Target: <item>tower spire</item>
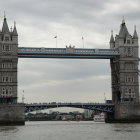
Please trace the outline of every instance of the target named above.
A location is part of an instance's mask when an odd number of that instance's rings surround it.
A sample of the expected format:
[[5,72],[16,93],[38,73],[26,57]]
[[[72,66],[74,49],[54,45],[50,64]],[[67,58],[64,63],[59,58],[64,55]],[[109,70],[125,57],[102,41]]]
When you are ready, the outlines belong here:
[[134,27],[134,32],[133,37],[134,39],[138,39],[138,37],[136,29],[136,24]]
[[126,26],[124,16],[123,17],[122,22],[119,33],[119,37],[123,38],[127,36],[128,34],[129,36],[129,33]]
[[16,27],[16,22],[14,20],[14,25],[13,34],[14,36],[18,36],[18,35]]
[[14,28],[16,25],[16,21],[14,21]]
[[111,30],[111,32],[110,43],[114,43],[113,30]]
[[5,11],[4,13],[4,19],[2,29],[2,33],[9,33],[9,29],[5,15]]
[[136,25],[134,25],[134,30],[136,30]]
[[122,24],[125,24],[125,19],[123,15]]
[[110,47],[112,50],[115,46],[115,43],[113,35],[113,30],[111,30],[111,32],[110,43]]

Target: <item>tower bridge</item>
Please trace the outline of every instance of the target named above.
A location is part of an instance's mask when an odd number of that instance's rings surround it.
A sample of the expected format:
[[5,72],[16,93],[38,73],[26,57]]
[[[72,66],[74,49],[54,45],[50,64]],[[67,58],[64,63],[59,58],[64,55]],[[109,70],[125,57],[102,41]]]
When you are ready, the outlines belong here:
[[17,91],[18,83],[17,78],[18,58],[58,58],[81,59],[110,59],[111,75],[112,100],[112,105],[107,104],[101,105],[93,104],[89,105],[85,104],[57,104],[58,107],[63,106],[79,107],[84,108],[96,110],[99,109],[102,111],[106,112],[106,122],[112,122],[114,121],[119,122],[140,122],[140,115],[139,92],[139,79],[138,77],[139,73],[138,69],[139,61],[139,53],[138,37],[137,32],[135,27],[133,35],[129,33],[124,20],[122,21],[120,29],[119,34],[114,37],[112,32],[110,39],[110,49],[103,49],[81,48],[77,48],[74,46],[69,46],[65,48],[46,48],[42,47],[38,48],[34,47],[18,47],[18,35],[15,23],[13,30],[9,30],[6,18],[4,18],[2,29],[0,32],[0,124],[24,124],[24,119],[25,108],[26,106],[26,111],[37,108],[43,108],[56,107],[56,105],[31,105],[18,104],[17,99],[18,95]]

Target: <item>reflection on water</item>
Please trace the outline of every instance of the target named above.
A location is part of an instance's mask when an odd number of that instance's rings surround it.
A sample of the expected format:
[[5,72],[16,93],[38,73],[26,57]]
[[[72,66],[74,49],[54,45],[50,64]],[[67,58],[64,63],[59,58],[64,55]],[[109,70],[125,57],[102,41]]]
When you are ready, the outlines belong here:
[[140,125],[140,124],[133,124],[135,123],[128,124],[124,123],[126,124],[116,124],[115,123],[114,128],[117,128],[113,130],[116,131],[117,131],[120,132],[118,131],[123,132],[136,132],[138,128],[136,127]]
[[0,132],[4,132],[8,133],[9,131],[13,132],[17,132],[17,130],[18,130],[16,126],[1,126],[0,128]]
[[44,122],[26,122],[26,126],[4,126],[0,127],[0,140],[139,140],[140,124],[111,124],[99,123],[95,123],[91,121],[74,122],[74,121],[65,122],[61,121],[48,121]]

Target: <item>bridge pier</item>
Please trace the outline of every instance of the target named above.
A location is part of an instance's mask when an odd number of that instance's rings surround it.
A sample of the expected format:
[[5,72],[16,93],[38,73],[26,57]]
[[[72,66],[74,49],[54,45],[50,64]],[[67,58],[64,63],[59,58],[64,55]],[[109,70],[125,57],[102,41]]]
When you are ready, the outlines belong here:
[[107,113],[106,111],[105,116],[105,122],[108,123],[112,123],[114,120],[114,113]]
[[124,103],[126,104],[116,104],[114,109],[114,113],[106,113],[106,115],[105,122],[108,123],[140,123],[140,106],[139,102],[138,104],[134,103],[136,104]]
[[124,104],[117,104],[115,105],[114,120],[117,122],[121,122],[119,123],[123,122],[127,123],[131,123],[134,122],[132,123],[140,122],[140,104],[136,104],[130,103],[132,104],[126,103]]
[[25,105],[23,104],[0,104],[0,126],[5,125],[24,125],[25,123]]

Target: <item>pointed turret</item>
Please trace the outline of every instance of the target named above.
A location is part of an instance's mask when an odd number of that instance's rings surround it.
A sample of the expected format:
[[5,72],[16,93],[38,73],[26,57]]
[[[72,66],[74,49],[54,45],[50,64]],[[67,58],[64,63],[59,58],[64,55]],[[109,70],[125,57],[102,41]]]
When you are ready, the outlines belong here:
[[114,48],[115,46],[114,38],[113,35],[113,31],[111,31],[110,44],[110,48]]
[[124,18],[123,18],[122,22],[119,33],[119,37],[123,38],[129,35],[129,33],[126,26]]
[[111,31],[110,43],[114,43],[113,31]]
[[16,27],[16,22],[14,22],[14,27],[12,35],[17,36],[18,36],[17,30]]
[[14,20],[14,27],[12,33],[11,32],[12,37],[12,41],[16,44],[18,44],[18,35],[16,27],[16,22]]
[[4,17],[4,20],[2,28],[2,33],[9,33],[9,30],[7,22],[6,17]]
[[136,32],[136,27],[135,25],[134,30],[133,39],[138,39],[137,30]]
[[134,28],[133,40],[133,44],[134,42],[135,46],[138,46],[138,37],[136,29],[136,25]]

